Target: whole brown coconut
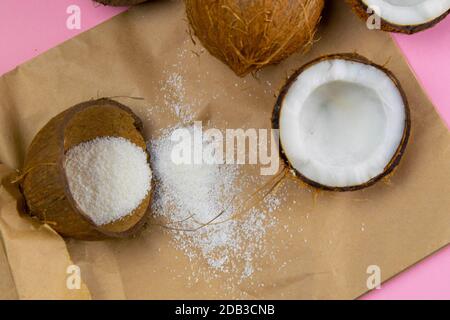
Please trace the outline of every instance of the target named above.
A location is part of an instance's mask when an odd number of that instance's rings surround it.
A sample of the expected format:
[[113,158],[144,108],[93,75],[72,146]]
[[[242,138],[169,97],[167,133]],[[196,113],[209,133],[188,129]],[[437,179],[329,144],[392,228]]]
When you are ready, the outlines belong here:
[[307,49],[312,44],[316,30],[324,5],[324,0],[219,0],[215,1],[207,0],[185,0],[188,19],[195,34],[209,52],[229,66],[237,75],[242,76],[268,65],[278,63],[292,54],[302,49]]
[[149,0],[95,0],[95,1],[105,5],[116,6],[129,6],[136,5],[147,1]]
[[28,213],[46,223],[63,236],[86,240],[94,240],[112,237],[122,237],[132,235],[143,225],[152,196],[151,191],[134,211],[122,219],[97,227],[90,218],[79,208],[72,195],[69,187],[65,169],[65,153],[72,147],[84,142],[103,136],[113,136],[126,138],[147,152],[146,144],[142,134],[142,124],[139,118],[127,107],[115,101],[108,99],[100,99],[79,104],[61,113],[49,121],[38,133],[33,140],[28,150],[21,178],[20,188],[24,196]]

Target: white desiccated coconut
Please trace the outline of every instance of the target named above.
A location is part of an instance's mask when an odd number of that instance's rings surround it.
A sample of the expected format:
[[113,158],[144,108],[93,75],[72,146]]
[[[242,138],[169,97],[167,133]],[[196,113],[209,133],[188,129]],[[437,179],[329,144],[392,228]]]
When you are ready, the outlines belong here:
[[[239,177],[240,171],[238,165],[198,164],[177,164],[172,161],[172,154],[175,144],[186,143],[185,148],[193,147],[193,141],[185,140],[176,143],[171,140],[171,133],[177,128],[167,129],[160,138],[152,141],[151,148],[154,152],[153,162],[154,176],[158,184],[152,205],[152,212],[157,216],[163,217],[165,225],[169,227],[175,246],[186,254],[189,259],[202,258],[207,264],[210,270],[202,270],[202,276],[213,277],[220,273],[226,273],[235,275],[238,282],[251,276],[255,272],[254,258],[265,255],[264,246],[266,230],[276,224],[276,219],[273,213],[278,209],[281,200],[270,195],[262,201],[260,209],[252,208],[246,212],[241,211],[246,209],[240,207],[241,202],[236,199],[242,192],[242,184],[253,184],[257,181],[246,181]],[[184,127],[193,134],[193,126]],[[203,140],[204,148],[209,143]]]
[[[266,232],[279,222],[276,214],[285,198],[272,194],[259,201],[257,206],[249,209],[240,205],[247,200],[248,190],[253,190],[264,183],[261,176],[243,174],[239,165],[199,164],[175,164],[171,157],[175,143],[171,139],[171,133],[182,126],[191,131],[194,127],[187,125],[196,119],[196,111],[205,104],[202,98],[211,99],[210,93],[197,86],[195,96],[199,99],[189,100],[192,95],[185,86],[184,66],[190,65],[181,59],[186,52],[181,52],[179,62],[162,72],[168,77],[160,82],[160,93],[162,97],[156,97],[157,104],[148,110],[147,119],[151,120],[161,114],[168,112],[176,116],[179,121],[179,125],[162,129],[160,137],[148,143],[153,153],[152,159],[152,167],[157,186],[152,203],[152,212],[154,216],[162,218],[161,224],[167,227],[174,246],[186,255],[191,262],[192,273],[187,278],[190,285],[194,285],[202,279],[206,280],[225,275],[222,290],[232,290],[238,284],[247,279],[251,278],[256,271],[260,270],[259,260],[264,256],[274,260],[275,251],[267,243]],[[225,98],[225,91],[218,91],[214,93],[213,99]],[[209,224],[219,213],[220,217]],[[200,83],[200,78],[190,81]],[[234,96],[226,97],[234,101]],[[203,141],[205,148],[209,142]],[[194,54],[191,59],[197,58]]]
[[65,169],[71,194],[79,207],[85,214],[89,216],[96,225],[104,225],[122,218],[126,216],[139,206],[150,190],[152,174],[150,167],[147,161],[147,155],[144,150],[125,138],[119,137],[102,137],[82,143],[68,150],[65,160]]

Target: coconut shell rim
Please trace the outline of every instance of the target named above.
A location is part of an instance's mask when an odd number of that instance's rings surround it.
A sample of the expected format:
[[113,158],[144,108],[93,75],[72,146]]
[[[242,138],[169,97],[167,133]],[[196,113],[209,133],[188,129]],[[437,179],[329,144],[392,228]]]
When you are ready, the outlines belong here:
[[98,3],[106,6],[117,7],[124,7],[137,5],[148,1],[150,0],[140,0],[134,1],[131,3],[126,3],[126,0],[120,1],[102,0],[93,0]]
[[373,62],[361,55],[354,53],[339,53],[321,56],[305,64],[293,73],[287,80],[280,92],[274,107],[271,120],[273,129],[280,129],[279,120],[285,96],[294,82],[301,73],[310,67],[318,63],[326,60],[339,59],[362,63],[377,68],[385,73],[393,82],[401,94],[405,110],[405,125],[402,138],[393,156],[384,169],[383,172],[364,183],[359,185],[341,187],[329,186],[322,184],[308,178],[292,166],[283,149],[281,138],[279,141],[279,154],[283,161],[294,174],[294,175],[307,184],[320,190],[341,192],[362,190],[373,185],[385,177],[391,174],[399,164],[405,152],[409,141],[411,130],[411,114],[408,99],[400,82],[394,74],[386,68]]
[[[106,237],[115,238],[124,238],[135,234],[144,226],[146,218],[149,214],[149,208],[152,200],[154,189],[154,183],[152,178],[151,188],[148,194],[141,202],[141,204],[148,199],[149,204],[141,218],[132,226],[130,228],[120,232],[112,232],[105,230],[104,226],[109,225],[96,225],[93,221],[77,204],[70,190],[67,176],[65,168],[65,163],[66,155],[64,151],[64,140],[65,128],[72,118],[78,113],[90,107],[108,105],[116,107],[123,110],[133,117],[136,129],[143,137],[143,125],[141,119],[128,107],[114,100],[107,98],[99,98],[101,99],[92,100],[80,103],[67,110],[67,114],[65,115],[59,128],[58,127],[60,155],[58,166],[60,174],[63,180],[64,192],[73,210],[77,213],[94,229]],[[147,146],[144,150],[147,155],[147,159],[150,159],[150,155]],[[122,219],[118,219],[110,223],[118,222]],[[150,167],[151,167],[150,161],[147,161]],[[127,217],[127,215],[121,218]]]
[[[388,21],[381,17],[381,30],[388,32],[392,32],[406,34],[410,35],[424,31],[433,27],[439,23],[447,17],[450,13],[450,9],[443,13],[439,16],[431,20],[424,23],[413,25],[399,25]],[[346,0],[351,5],[353,10],[362,20],[366,20],[370,16],[367,12],[368,6],[361,0]]]

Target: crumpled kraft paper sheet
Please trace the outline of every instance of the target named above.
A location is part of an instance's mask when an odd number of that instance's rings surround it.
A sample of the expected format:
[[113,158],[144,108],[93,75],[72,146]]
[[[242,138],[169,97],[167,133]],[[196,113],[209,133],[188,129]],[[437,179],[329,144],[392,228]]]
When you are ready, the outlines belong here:
[[[254,77],[238,78],[224,65],[208,54],[198,42],[194,45],[189,35],[183,5],[180,1],[156,1],[134,8],[22,65],[0,78],[0,158],[3,183],[0,189],[0,230],[2,242],[0,249],[0,298],[82,299],[243,298],[296,298],[307,299],[330,298],[340,299],[355,298],[367,291],[368,265],[380,266],[383,281],[389,278],[450,243],[450,135],[388,33],[369,31],[343,1],[328,1],[319,35],[320,40],[307,55],[297,54],[279,65],[266,68]],[[208,120],[217,128],[270,128],[270,118],[276,95],[288,75],[307,61],[324,54],[356,51],[379,64],[384,64],[398,76],[409,99],[412,115],[412,137],[400,167],[390,179],[363,191],[344,193],[316,193],[290,179],[283,180],[283,192],[287,200],[276,213],[279,224],[267,232],[265,249],[274,253],[272,258],[255,258],[258,269],[250,278],[224,286],[234,279],[232,274],[223,273],[212,279],[199,277],[197,282],[189,280],[194,272],[208,267],[201,259],[192,262],[172,245],[170,233],[155,226],[148,227],[135,239],[86,242],[60,238],[49,226],[43,226],[22,213],[20,195],[6,177],[22,165],[27,147],[38,130],[52,117],[76,103],[103,96],[142,96],[143,100],[123,98],[118,99],[132,108],[143,120],[147,139],[153,139],[159,130],[180,122],[162,102],[161,83],[171,73],[180,74],[185,80],[186,99],[192,102],[196,119]],[[67,269],[72,263],[80,267],[83,282],[79,290],[67,289]],[[248,166],[243,173],[257,175],[257,170]],[[270,178],[261,177],[261,185]]]

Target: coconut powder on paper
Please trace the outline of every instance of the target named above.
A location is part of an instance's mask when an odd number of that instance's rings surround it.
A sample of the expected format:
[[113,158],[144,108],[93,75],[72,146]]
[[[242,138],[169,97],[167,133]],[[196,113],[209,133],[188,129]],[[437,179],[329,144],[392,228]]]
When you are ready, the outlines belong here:
[[267,196],[258,207],[244,208],[243,203],[245,199],[244,187],[258,183],[250,178],[243,179],[238,165],[203,164],[175,164],[172,160],[171,156],[174,145],[170,138],[173,129],[168,130],[157,140],[153,142],[150,148],[154,154],[152,160],[155,179],[158,185],[152,205],[152,211],[158,217],[162,218],[172,236],[174,245],[188,256],[191,260],[201,258],[209,265],[209,276],[216,276],[220,273],[229,273],[235,275],[239,281],[251,276],[255,272],[254,258],[265,256],[265,238],[267,230],[276,224],[277,220],[274,213],[278,208],[281,200],[272,195]]

